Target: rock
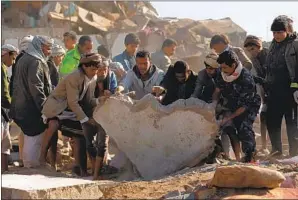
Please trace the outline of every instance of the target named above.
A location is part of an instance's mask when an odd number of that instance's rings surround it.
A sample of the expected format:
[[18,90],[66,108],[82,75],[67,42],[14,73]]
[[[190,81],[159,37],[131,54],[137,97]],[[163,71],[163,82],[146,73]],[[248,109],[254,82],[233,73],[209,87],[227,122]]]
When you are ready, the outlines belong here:
[[87,180],[70,178],[62,177],[50,177],[42,175],[36,174],[31,175],[11,174],[3,174],[2,177],[2,198],[5,199],[100,199],[103,195],[99,188],[99,183]]
[[113,138],[120,150],[124,152],[129,159],[135,166],[142,177],[146,179],[151,179],[170,174],[187,166],[191,163],[193,164],[193,160],[200,161],[208,155],[213,149],[216,130],[216,125],[212,122],[213,114],[205,108],[207,104],[198,99],[179,100],[170,105],[166,106],[162,105],[150,94],[138,101],[134,102],[127,96],[116,97],[112,97],[106,101],[104,105],[99,105],[94,112],[94,119],[103,126],[109,136]]
[[176,191],[172,191],[162,197],[165,199],[172,199],[174,197],[182,195],[180,194],[182,193],[178,190],[174,190]]
[[190,185],[185,185],[183,186],[185,190],[185,193],[189,193],[193,192],[194,189],[195,188]]

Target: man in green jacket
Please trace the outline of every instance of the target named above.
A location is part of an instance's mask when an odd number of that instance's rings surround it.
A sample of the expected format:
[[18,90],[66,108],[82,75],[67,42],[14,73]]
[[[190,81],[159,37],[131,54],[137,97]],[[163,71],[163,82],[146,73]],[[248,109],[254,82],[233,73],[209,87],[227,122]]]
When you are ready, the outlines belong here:
[[75,48],[69,51],[68,51],[63,60],[59,69],[59,73],[61,78],[62,78],[76,70],[80,60],[81,56],[81,54],[90,53],[92,49],[93,44],[92,40],[90,36],[81,36],[78,43],[75,47]]

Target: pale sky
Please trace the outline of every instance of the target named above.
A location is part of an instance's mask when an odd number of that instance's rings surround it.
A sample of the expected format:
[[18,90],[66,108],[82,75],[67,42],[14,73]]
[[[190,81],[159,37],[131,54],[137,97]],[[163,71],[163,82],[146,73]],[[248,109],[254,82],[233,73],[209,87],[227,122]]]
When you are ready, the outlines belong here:
[[160,17],[167,17],[188,18],[196,20],[211,19],[219,19],[229,17],[237,24],[247,31],[248,34],[253,34],[264,39],[268,41],[272,39],[272,33],[270,30],[271,24],[274,18],[279,15],[284,14],[290,16],[294,21],[294,30],[298,31],[298,2],[290,1],[286,2],[282,1],[276,2],[272,2],[266,1],[262,2],[256,1],[245,2],[235,1],[226,2],[214,1],[209,2],[197,1],[185,1],[181,2],[177,1],[173,2],[169,1],[165,2],[159,1],[151,1],[152,4],[156,9]]

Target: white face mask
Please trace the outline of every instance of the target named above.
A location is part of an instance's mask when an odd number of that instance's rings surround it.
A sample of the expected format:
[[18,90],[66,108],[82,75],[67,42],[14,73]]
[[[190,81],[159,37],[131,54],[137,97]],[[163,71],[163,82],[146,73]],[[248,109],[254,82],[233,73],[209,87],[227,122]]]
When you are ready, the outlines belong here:
[[241,63],[239,63],[233,74],[229,75],[228,75],[223,72],[221,72],[221,75],[224,81],[227,82],[232,82],[237,79],[240,75],[242,71],[243,67]]

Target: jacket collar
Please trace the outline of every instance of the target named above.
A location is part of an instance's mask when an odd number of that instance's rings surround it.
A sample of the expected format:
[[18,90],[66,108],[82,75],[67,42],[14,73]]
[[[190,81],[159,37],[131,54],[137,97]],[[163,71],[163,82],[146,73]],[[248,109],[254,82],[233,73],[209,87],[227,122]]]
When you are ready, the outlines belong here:
[[[151,65],[148,72],[147,71],[145,80],[142,81],[144,81],[149,80],[153,75],[157,69],[155,65]],[[135,67],[134,65],[133,70],[134,72],[139,79],[142,79],[141,75],[136,65]]]
[[74,55],[73,53],[74,58],[80,60],[81,56],[80,52],[79,54],[78,44],[76,44],[74,50],[73,48],[74,52]]

